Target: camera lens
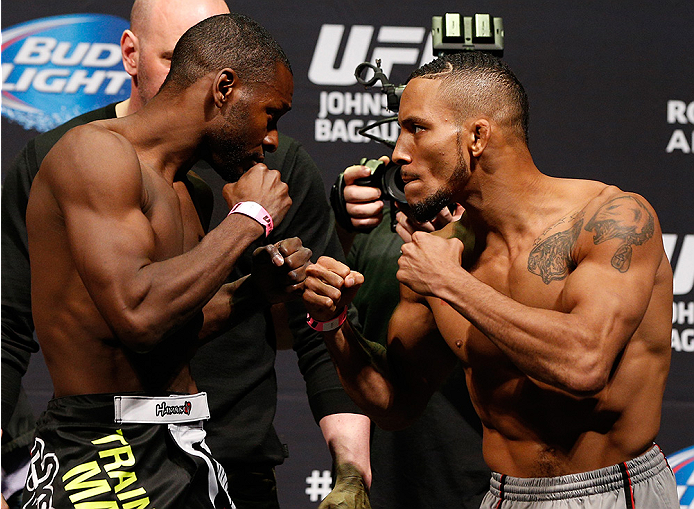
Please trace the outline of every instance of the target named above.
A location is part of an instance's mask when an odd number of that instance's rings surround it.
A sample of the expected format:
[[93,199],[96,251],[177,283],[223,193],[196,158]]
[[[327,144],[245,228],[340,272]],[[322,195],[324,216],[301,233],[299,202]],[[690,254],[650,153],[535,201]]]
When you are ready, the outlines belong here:
[[387,195],[395,201],[404,204],[406,201],[404,190],[405,183],[402,179],[401,172],[401,167],[391,163],[386,167],[383,178],[383,185],[386,196]]

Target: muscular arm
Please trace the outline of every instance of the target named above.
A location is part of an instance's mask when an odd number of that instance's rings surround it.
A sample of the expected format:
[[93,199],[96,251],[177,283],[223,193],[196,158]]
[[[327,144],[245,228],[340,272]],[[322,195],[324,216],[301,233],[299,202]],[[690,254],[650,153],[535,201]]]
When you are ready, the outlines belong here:
[[[556,308],[551,310],[524,304],[502,294],[461,268],[459,262],[461,245],[455,240],[438,239],[426,234],[415,234],[412,244],[404,246],[398,278],[416,291],[445,300],[482,332],[510,358],[519,369],[532,378],[580,397],[593,394],[605,387],[618,356],[639,325],[653,295],[658,270],[665,263],[659,226],[653,210],[640,196],[621,194],[617,199],[622,201],[610,201],[591,214],[592,220],[585,223],[576,257],[576,267],[569,273],[557,278],[566,280]],[[624,232],[608,236],[585,232],[594,228],[607,209],[618,215],[609,219],[623,222]],[[651,222],[646,229],[633,225],[631,205],[638,207]],[[619,268],[614,265],[624,251],[628,247],[629,264],[620,263]],[[632,236],[625,240],[626,230],[634,228],[640,232],[638,241]]]
[[[321,430],[336,465],[353,464],[361,474],[366,485],[370,486],[371,474],[369,451],[370,421],[346,395],[333,366],[320,333],[313,330],[306,325],[306,309],[301,301],[286,302],[288,324],[294,339],[293,348],[297,354],[299,367],[306,383],[306,389],[312,413]],[[282,178],[288,185],[293,204],[283,222],[271,236],[273,240],[297,235],[313,252],[313,261],[324,254],[340,259],[344,257],[336,235],[333,216],[326,200],[324,186],[319,169],[306,151],[295,141],[281,135],[279,151],[267,155],[267,165],[281,165]]]
[[[125,140],[94,126],[85,126],[69,132],[46,159],[32,191],[33,198],[39,179],[45,179],[44,192],[38,195],[33,217],[38,221],[41,195],[48,189],[56,201],[62,215],[73,263],[99,312],[115,335],[128,347],[137,351],[148,351],[170,333],[189,321],[219,289],[242,251],[262,233],[262,226],[245,216],[233,215],[202,239],[198,246],[182,254],[182,222],[176,221],[177,203],[175,195],[163,196],[167,184],[155,181],[159,176],[141,170],[135,153]],[[159,209],[148,208],[155,188]],[[82,147],[101,146],[98,157]]]
[[[454,367],[456,358],[439,335],[433,316],[426,302],[408,289],[403,287],[400,302],[391,318],[387,351],[380,345],[365,339],[346,322],[340,329],[324,333],[324,337],[344,387],[352,399],[383,429],[396,429],[407,425],[422,412],[432,394]],[[309,268],[304,298],[313,315],[319,320],[326,320],[352,298],[360,282],[360,275],[350,271],[346,266],[325,258]]]

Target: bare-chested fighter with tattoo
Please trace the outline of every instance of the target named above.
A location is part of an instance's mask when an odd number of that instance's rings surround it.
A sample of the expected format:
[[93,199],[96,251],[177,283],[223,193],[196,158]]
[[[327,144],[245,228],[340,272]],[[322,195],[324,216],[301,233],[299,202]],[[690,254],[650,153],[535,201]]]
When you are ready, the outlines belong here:
[[[403,427],[421,412],[434,390],[460,359],[464,365],[471,397],[484,426],[484,457],[494,472],[482,508],[506,508],[674,508],[678,506],[674,477],[660,449],[653,442],[659,428],[662,398],[670,360],[672,273],[663,249],[660,225],[652,206],[642,197],[599,182],[554,178],[541,173],[534,164],[527,146],[527,95],[509,68],[497,58],[482,53],[468,52],[439,59],[414,72],[403,94],[399,114],[401,132],[392,159],[401,166],[407,199],[420,221],[431,217],[448,202],[460,202],[467,211],[461,220],[436,234],[417,232],[403,248],[397,276],[402,285],[400,304],[391,318],[387,353],[360,336],[340,316],[363,280],[362,275],[327,257],[309,267],[304,296],[315,327],[322,330],[345,386],[358,404],[383,428]],[[474,231],[474,245],[463,232]]]

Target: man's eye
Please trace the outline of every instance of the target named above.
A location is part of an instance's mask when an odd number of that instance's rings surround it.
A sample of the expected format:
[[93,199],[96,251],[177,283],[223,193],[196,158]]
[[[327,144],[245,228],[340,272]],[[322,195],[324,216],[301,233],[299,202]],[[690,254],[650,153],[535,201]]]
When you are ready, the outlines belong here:
[[420,132],[424,130],[424,127],[418,125],[414,125],[412,129],[414,133],[416,133]]

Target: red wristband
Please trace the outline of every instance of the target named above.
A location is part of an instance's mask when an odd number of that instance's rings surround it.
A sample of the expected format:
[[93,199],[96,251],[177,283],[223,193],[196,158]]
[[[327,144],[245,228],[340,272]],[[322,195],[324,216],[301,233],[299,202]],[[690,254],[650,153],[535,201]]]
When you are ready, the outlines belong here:
[[329,321],[322,322],[314,319],[307,313],[307,324],[313,329],[320,332],[331,331],[337,329],[341,327],[345,321],[347,316],[347,307],[345,306],[342,312],[335,318]]
[[238,202],[230,211],[228,215],[236,213],[245,215],[255,220],[265,228],[265,237],[269,236],[274,227],[273,221],[271,215],[258,203],[251,201]]

